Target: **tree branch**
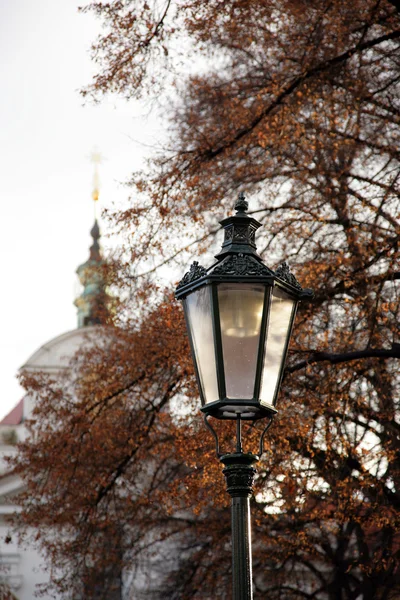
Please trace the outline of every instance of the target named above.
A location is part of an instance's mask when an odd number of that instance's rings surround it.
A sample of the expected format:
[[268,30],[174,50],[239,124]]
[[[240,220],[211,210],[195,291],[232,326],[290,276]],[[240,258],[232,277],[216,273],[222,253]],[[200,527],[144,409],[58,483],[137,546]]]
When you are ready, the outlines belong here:
[[332,364],[342,363],[365,358],[400,358],[400,343],[393,343],[392,348],[390,349],[381,349],[367,348],[367,349],[341,353],[338,354],[326,352],[314,352],[306,359],[294,365],[286,367],[285,374],[301,370],[311,364],[314,364],[320,362],[329,362]]
[[318,74],[326,71],[331,67],[344,63],[358,52],[369,49],[388,41],[400,38],[400,30],[395,30],[389,33],[365,42],[357,44],[343,53],[323,62],[299,75],[285,88],[281,92],[251,123],[243,129],[239,131],[232,139],[225,144],[223,144],[214,150],[207,150],[204,154],[207,159],[213,159],[227,149],[233,146],[256,127],[267,116],[289,96],[303,83]]

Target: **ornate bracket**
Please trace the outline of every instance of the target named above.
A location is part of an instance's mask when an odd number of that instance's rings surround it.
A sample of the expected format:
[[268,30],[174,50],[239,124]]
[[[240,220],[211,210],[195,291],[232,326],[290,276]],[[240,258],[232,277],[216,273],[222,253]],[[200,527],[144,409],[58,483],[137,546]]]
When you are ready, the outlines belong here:
[[273,276],[273,272],[251,255],[239,253],[230,255],[212,269],[209,274],[212,275],[217,275],[249,277],[269,277]]
[[[220,451],[219,439],[217,433],[209,421],[211,415],[204,415],[204,421],[206,426],[214,437],[216,448],[216,454],[220,461],[222,456],[232,456],[228,454],[223,455]],[[242,439],[241,419],[237,417],[236,424],[236,453],[233,454],[236,456],[241,455],[245,456],[242,449]],[[248,455],[255,457],[261,457],[264,451],[264,438],[268,430],[272,424],[274,417],[275,416],[271,416],[269,421],[263,431],[260,438],[258,455]]]
[[303,288],[297,280],[295,276],[291,272],[288,263],[284,262],[275,270],[276,276],[296,289],[302,292]]
[[215,430],[211,425],[209,422],[210,415],[205,415],[204,420],[206,426],[209,430],[213,436],[215,441],[216,447],[216,454],[219,459],[222,455],[220,452],[219,442],[217,434]]
[[260,438],[259,453],[260,458],[264,451],[264,439],[265,435],[272,424],[274,417],[275,416],[271,416],[269,421],[262,433]]
[[194,261],[191,266],[189,272],[187,272],[179,283],[176,289],[179,289],[184,286],[202,277],[207,274],[207,270],[203,266],[199,265],[198,261]]

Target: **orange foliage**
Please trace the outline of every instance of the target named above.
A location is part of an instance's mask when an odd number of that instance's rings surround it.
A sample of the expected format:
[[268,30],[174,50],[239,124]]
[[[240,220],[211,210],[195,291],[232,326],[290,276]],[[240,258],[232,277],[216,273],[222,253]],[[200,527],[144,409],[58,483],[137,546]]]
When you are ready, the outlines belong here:
[[[74,385],[29,377],[25,384],[40,396],[32,428],[33,438],[22,445],[14,468],[28,482],[21,518],[26,525],[36,525],[54,563],[65,569],[58,586],[68,590],[79,573],[88,579],[116,563],[134,564],[141,553],[175,548],[165,565],[164,598],[227,598],[230,584],[229,518],[221,474],[208,432],[202,427],[197,409],[178,419],[175,403],[194,406],[197,394],[180,310],[159,284],[161,269],[170,266],[169,277],[177,278],[192,257],[216,251],[216,218],[229,215],[237,190],[249,190],[250,212],[265,225],[257,246],[270,267],[288,258],[303,286],[315,289],[315,301],[300,310],[279,402],[279,417],[270,429],[256,484],[254,515],[254,583],[259,598],[396,598],[400,592],[399,552],[400,452],[398,337],[399,307],[399,222],[400,18],[397,1],[378,0],[228,0],[146,2],[117,0],[88,6],[103,19],[106,29],[92,50],[101,70],[85,94],[120,93],[128,97],[164,94],[163,106],[169,106],[170,148],[152,161],[150,171],[133,175],[134,199],[128,209],[112,216],[118,229],[127,234],[112,280],[124,299],[115,326],[109,325],[102,345],[76,357]],[[260,424],[247,432],[248,450],[255,450]],[[220,424],[223,443],[229,446],[229,425]],[[347,360],[346,352],[365,350],[364,356]],[[384,357],[367,356],[372,349],[388,350]],[[54,540],[47,528],[56,526],[62,535]]]

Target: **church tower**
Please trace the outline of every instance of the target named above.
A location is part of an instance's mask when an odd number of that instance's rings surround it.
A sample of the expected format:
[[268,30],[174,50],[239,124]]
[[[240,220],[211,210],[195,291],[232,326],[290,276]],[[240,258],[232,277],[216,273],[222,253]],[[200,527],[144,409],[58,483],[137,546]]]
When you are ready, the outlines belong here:
[[[108,303],[109,298],[106,292],[105,271],[105,262],[103,259],[99,242],[100,238],[100,229],[95,215],[95,221],[90,233],[92,237],[93,242],[91,246],[88,260],[79,266],[77,272],[81,284],[83,288],[81,295],[76,299],[74,303],[78,310],[78,328],[104,324],[107,322],[109,316]],[[97,152],[93,152],[92,159],[95,165],[92,196],[95,207],[99,199],[99,188],[98,165],[101,161],[101,155]]]
[[100,237],[100,231],[98,223],[96,219],[90,233],[93,239],[90,249],[89,259],[78,267],[77,272],[80,282],[83,286],[83,290],[80,296],[74,302],[78,310],[78,328],[95,325],[100,325],[105,323],[109,315],[107,304],[108,304],[108,296],[106,292],[106,286],[104,274],[105,264],[101,253],[99,241]]

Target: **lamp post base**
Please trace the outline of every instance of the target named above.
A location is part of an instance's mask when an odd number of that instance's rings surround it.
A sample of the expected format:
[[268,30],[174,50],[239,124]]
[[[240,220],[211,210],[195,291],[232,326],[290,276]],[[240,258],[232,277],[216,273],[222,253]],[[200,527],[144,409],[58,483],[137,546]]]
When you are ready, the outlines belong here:
[[253,492],[253,484],[256,470],[252,465],[260,459],[257,455],[238,452],[221,456],[220,459],[224,466],[223,472],[226,478],[227,490],[231,497],[232,546],[233,600],[252,600],[253,596],[252,585],[251,529],[249,500]]

